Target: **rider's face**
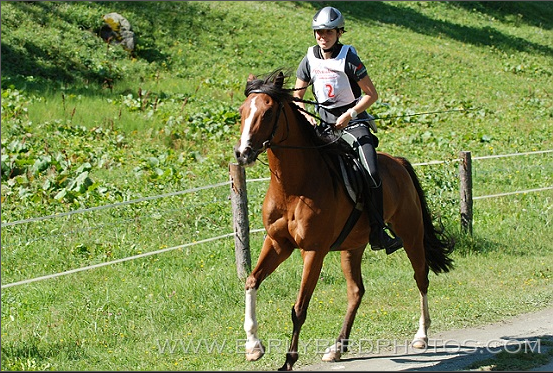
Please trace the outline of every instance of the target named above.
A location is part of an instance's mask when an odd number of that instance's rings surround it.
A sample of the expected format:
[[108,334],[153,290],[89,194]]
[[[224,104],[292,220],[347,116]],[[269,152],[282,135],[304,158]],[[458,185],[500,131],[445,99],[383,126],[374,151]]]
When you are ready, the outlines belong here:
[[339,38],[339,34],[337,29],[323,29],[315,31],[315,37],[318,45],[324,50],[332,48]]

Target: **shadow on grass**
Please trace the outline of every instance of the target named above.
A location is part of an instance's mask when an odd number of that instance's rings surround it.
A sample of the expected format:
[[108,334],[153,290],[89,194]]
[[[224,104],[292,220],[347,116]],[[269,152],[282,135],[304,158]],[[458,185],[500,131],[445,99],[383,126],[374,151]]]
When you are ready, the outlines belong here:
[[87,360],[86,349],[77,341],[63,341],[52,343],[45,343],[35,336],[29,336],[28,340],[11,341],[2,343],[1,351],[2,361],[2,370],[19,370],[23,371],[44,370],[51,370],[53,368],[49,362],[52,358],[61,356],[63,359],[75,361],[83,360]]
[[[63,12],[55,2],[12,2],[6,12],[2,12],[2,21],[5,34],[23,24],[27,27],[44,28],[45,39],[56,40],[58,31],[60,43],[53,45],[21,35],[18,40],[2,39],[2,88],[13,86],[39,91],[48,86],[57,87],[78,82],[95,82],[100,85],[112,86],[114,81],[122,78],[117,70],[97,69],[98,62],[90,56],[76,56],[74,51],[64,45],[67,38],[84,38],[84,33],[96,33],[101,25],[101,16],[108,9],[132,17],[131,23],[138,39],[135,57],[148,62],[179,66],[182,62],[173,61],[163,44],[170,42],[171,38],[183,36],[189,39],[197,39],[201,33],[214,33],[214,38],[220,30],[219,24],[225,24],[225,13],[217,13],[215,6],[210,10],[198,2],[86,2],[73,4],[72,12]],[[424,35],[437,36],[475,45],[493,47],[507,53],[525,52],[549,56],[553,55],[553,47],[533,42],[520,37],[506,34],[491,26],[489,22],[481,27],[460,25],[445,20],[431,18],[412,8],[399,7],[386,2],[301,2],[294,6],[305,9],[309,7],[315,11],[324,5],[333,5],[342,10],[347,20],[356,20],[367,25],[368,32],[372,24],[392,25],[404,28]],[[481,14],[484,19],[493,18],[505,23],[526,24],[549,31],[553,25],[553,6],[551,2],[454,2],[446,2],[442,4],[428,6],[450,7]],[[276,2],[275,6],[290,6]],[[48,24],[56,20],[56,27]],[[83,34],[75,33],[79,29]]]
[[[519,37],[505,34],[489,26],[478,27],[461,25],[442,20],[432,19],[412,9],[393,6],[383,2],[328,2],[343,12],[346,20],[351,19],[366,23],[368,28],[373,24],[383,24],[403,27],[424,35],[445,37],[454,40],[479,46],[485,46],[494,47],[506,53],[524,52],[541,54],[547,56],[553,55],[553,50],[551,46],[538,44]],[[553,5],[549,2],[516,2],[512,5],[505,2],[462,2],[444,2],[445,6],[476,12],[498,19],[504,22],[513,17],[520,23],[525,23],[532,26],[550,30],[553,25]],[[320,2],[312,2],[314,9],[318,9],[321,4]]]
[[481,237],[477,235],[472,235],[461,232],[457,232],[455,235],[455,239],[456,245],[455,252],[460,255],[467,256],[477,254],[483,254],[495,252],[502,250],[505,246],[505,244],[493,240],[487,237]]

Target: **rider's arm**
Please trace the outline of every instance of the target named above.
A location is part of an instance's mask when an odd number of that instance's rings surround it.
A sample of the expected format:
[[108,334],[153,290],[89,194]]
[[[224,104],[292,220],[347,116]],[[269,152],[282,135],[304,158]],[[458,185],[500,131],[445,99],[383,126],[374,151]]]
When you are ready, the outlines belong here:
[[[300,99],[300,100],[303,99],[309,83],[297,77],[295,85],[295,89],[293,93],[293,96]],[[302,113],[306,118],[313,126],[317,126],[317,122],[316,119],[312,116],[304,112],[305,108],[305,104],[302,102],[295,102],[299,107],[303,109]],[[305,88],[303,89],[300,88]]]
[[353,108],[353,109],[359,113],[368,109],[372,104],[376,102],[378,98],[378,94],[376,89],[372,81],[368,75],[367,75],[357,82],[364,94],[359,101]]
[[[350,78],[350,82],[355,80],[363,93],[359,100],[353,108],[358,114],[368,109],[378,98],[378,93],[372,81],[367,72],[366,68],[357,55],[353,53],[349,53],[347,57],[348,61],[346,72]],[[338,119],[336,123],[336,128],[340,129],[346,127],[352,117],[350,112],[346,110]]]
[[[346,58],[346,73],[350,80],[351,84],[357,83],[362,92],[361,97],[353,108],[358,114],[366,110],[378,100],[378,93],[369,75],[365,66],[357,54],[350,50]],[[351,113],[346,111],[345,113],[340,116],[336,122],[336,127],[340,129],[348,125],[349,122],[352,118]]]
[[[353,108],[358,114],[368,109],[378,98],[378,94],[369,76],[365,75],[362,79],[357,82],[364,94],[356,104]],[[338,118],[335,126],[337,129],[341,129],[347,126],[352,119],[351,113],[347,111]]]

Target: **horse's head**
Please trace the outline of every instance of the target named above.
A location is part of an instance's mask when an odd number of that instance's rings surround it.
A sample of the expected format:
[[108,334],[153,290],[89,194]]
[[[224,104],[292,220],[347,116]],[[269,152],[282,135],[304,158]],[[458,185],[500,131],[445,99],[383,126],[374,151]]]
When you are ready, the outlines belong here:
[[282,109],[284,74],[280,71],[273,74],[268,78],[264,80],[258,79],[250,73],[248,78],[245,91],[246,99],[239,109],[241,118],[241,136],[239,141],[234,148],[235,154],[238,164],[245,166],[253,165],[259,154],[263,153],[270,145],[270,143],[275,134],[280,114]]

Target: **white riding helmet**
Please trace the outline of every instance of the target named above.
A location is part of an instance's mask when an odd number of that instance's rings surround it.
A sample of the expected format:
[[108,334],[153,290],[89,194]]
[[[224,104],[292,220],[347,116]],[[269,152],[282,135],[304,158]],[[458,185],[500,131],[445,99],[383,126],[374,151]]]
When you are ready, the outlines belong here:
[[312,30],[331,29],[339,29],[344,27],[345,23],[344,18],[339,10],[333,7],[324,7],[315,14],[312,21]]

